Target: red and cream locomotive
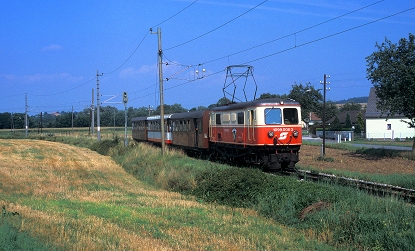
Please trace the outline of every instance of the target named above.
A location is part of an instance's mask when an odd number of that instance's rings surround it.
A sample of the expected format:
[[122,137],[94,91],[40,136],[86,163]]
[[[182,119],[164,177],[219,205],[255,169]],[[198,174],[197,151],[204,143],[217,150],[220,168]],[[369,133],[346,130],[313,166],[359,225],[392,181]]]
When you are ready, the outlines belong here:
[[[231,163],[260,164],[266,169],[270,170],[293,169],[299,160],[299,152],[302,141],[301,111],[300,105],[297,101],[273,98],[233,104],[212,108],[208,110],[170,114],[164,116],[165,143],[172,146],[179,147],[189,152],[207,156],[214,159],[223,159]],[[160,116],[132,118],[133,130],[132,137],[139,141],[161,142],[161,135]]]

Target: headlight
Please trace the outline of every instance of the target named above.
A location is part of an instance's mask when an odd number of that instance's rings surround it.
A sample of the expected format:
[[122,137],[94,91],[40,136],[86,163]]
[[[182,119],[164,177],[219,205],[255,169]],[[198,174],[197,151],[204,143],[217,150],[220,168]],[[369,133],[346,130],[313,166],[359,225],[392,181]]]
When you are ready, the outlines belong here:
[[273,136],[274,138],[274,131],[270,130],[268,133],[268,137],[272,138]]
[[296,137],[300,136],[299,135],[299,132],[296,130],[293,131],[293,136]]

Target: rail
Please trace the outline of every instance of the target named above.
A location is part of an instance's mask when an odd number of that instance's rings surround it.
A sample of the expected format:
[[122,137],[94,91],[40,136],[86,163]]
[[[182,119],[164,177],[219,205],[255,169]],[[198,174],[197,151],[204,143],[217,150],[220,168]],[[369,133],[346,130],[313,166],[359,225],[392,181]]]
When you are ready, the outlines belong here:
[[306,170],[299,170],[290,173],[297,175],[301,179],[305,180],[320,181],[329,181],[336,184],[352,187],[356,187],[362,190],[367,191],[373,194],[380,196],[396,196],[405,200],[410,203],[415,204],[415,189],[410,189],[392,185],[379,183],[357,179],[340,176],[336,176],[336,175],[310,171]]

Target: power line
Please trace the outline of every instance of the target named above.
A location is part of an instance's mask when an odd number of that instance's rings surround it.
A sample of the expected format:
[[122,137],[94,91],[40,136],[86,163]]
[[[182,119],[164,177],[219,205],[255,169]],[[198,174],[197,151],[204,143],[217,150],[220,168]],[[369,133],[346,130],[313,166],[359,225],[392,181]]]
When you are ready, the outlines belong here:
[[336,17],[311,26],[303,29],[284,36],[277,38],[261,44],[242,50],[225,56],[205,62],[202,64],[207,64],[213,62],[232,56],[258,48],[263,46],[280,40],[289,37],[306,31],[317,27],[343,17],[362,10],[369,7],[373,6],[382,2],[386,0],[381,0],[376,2],[360,8],[344,14]]
[[[339,35],[359,28],[378,22],[389,18],[398,15],[415,9],[415,7],[413,7],[390,15],[359,25],[339,32],[338,32],[319,38],[302,44],[296,45],[292,47],[261,57],[258,58],[253,60],[248,61],[241,64],[247,64],[267,58],[285,52],[301,47],[317,42],[321,41],[325,39]],[[194,79],[164,89],[167,90],[172,89],[180,86],[188,84],[201,79]],[[223,72],[224,71],[222,70],[204,76],[206,77],[204,78],[209,77]],[[144,97],[149,96],[147,95],[146,95],[142,97]],[[153,95],[154,93],[150,94],[149,95]]]
[[95,79],[96,78],[92,78],[87,81],[79,85],[61,92],[50,94],[29,94],[32,96],[44,97],[47,96],[53,96],[65,93],[73,90],[85,85]]
[[373,21],[347,29],[342,31],[325,36],[314,40],[285,49],[256,59],[243,63],[243,64],[247,64],[260,60],[279,54],[288,51],[310,44],[326,39],[332,37],[363,27],[380,21],[400,14],[410,11],[415,9],[415,6],[411,8],[407,9],[387,16],[382,18],[377,19]]
[[190,7],[198,1],[199,0],[196,0],[190,4],[175,14],[168,18],[158,24],[155,25],[151,27],[151,29],[155,28],[160,25],[168,21],[176,16],[182,12]]
[[[147,36],[150,32],[148,30],[140,42],[135,49],[130,55],[119,67],[114,70],[110,72],[106,72],[105,74],[111,74],[117,71],[128,62],[131,58],[136,52],[143,42]],[[156,25],[149,29],[151,30],[151,29],[164,23],[175,17],[198,1],[199,0],[196,0],[178,12]]]
[[165,51],[173,49],[179,47],[196,40],[217,30],[232,22],[246,14],[268,1],[269,0],[266,0],[262,2],[253,7],[247,11],[230,20],[219,26],[205,33],[187,41],[172,47],[163,50]]
[[148,30],[140,42],[135,49],[130,55],[119,67],[114,70],[110,72],[106,72],[105,74],[111,74],[117,71],[129,61],[130,59],[136,52],[143,42],[149,33],[149,32]]

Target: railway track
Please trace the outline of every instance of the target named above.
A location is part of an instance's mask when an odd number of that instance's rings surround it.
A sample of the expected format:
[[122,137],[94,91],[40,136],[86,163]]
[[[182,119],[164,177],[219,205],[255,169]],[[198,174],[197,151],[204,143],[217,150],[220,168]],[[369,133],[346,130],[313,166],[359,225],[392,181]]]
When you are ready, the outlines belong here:
[[403,199],[411,204],[415,204],[415,189],[409,189],[396,186],[357,179],[349,178],[341,176],[337,176],[332,174],[321,173],[304,170],[298,170],[296,171],[286,173],[286,174],[298,176],[299,179],[306,180],[310,180],[316,182],[329,182],[335,184],[352,187],[355,187],[363,191],[366,191],[372,194],[379,196],[395,196]]

